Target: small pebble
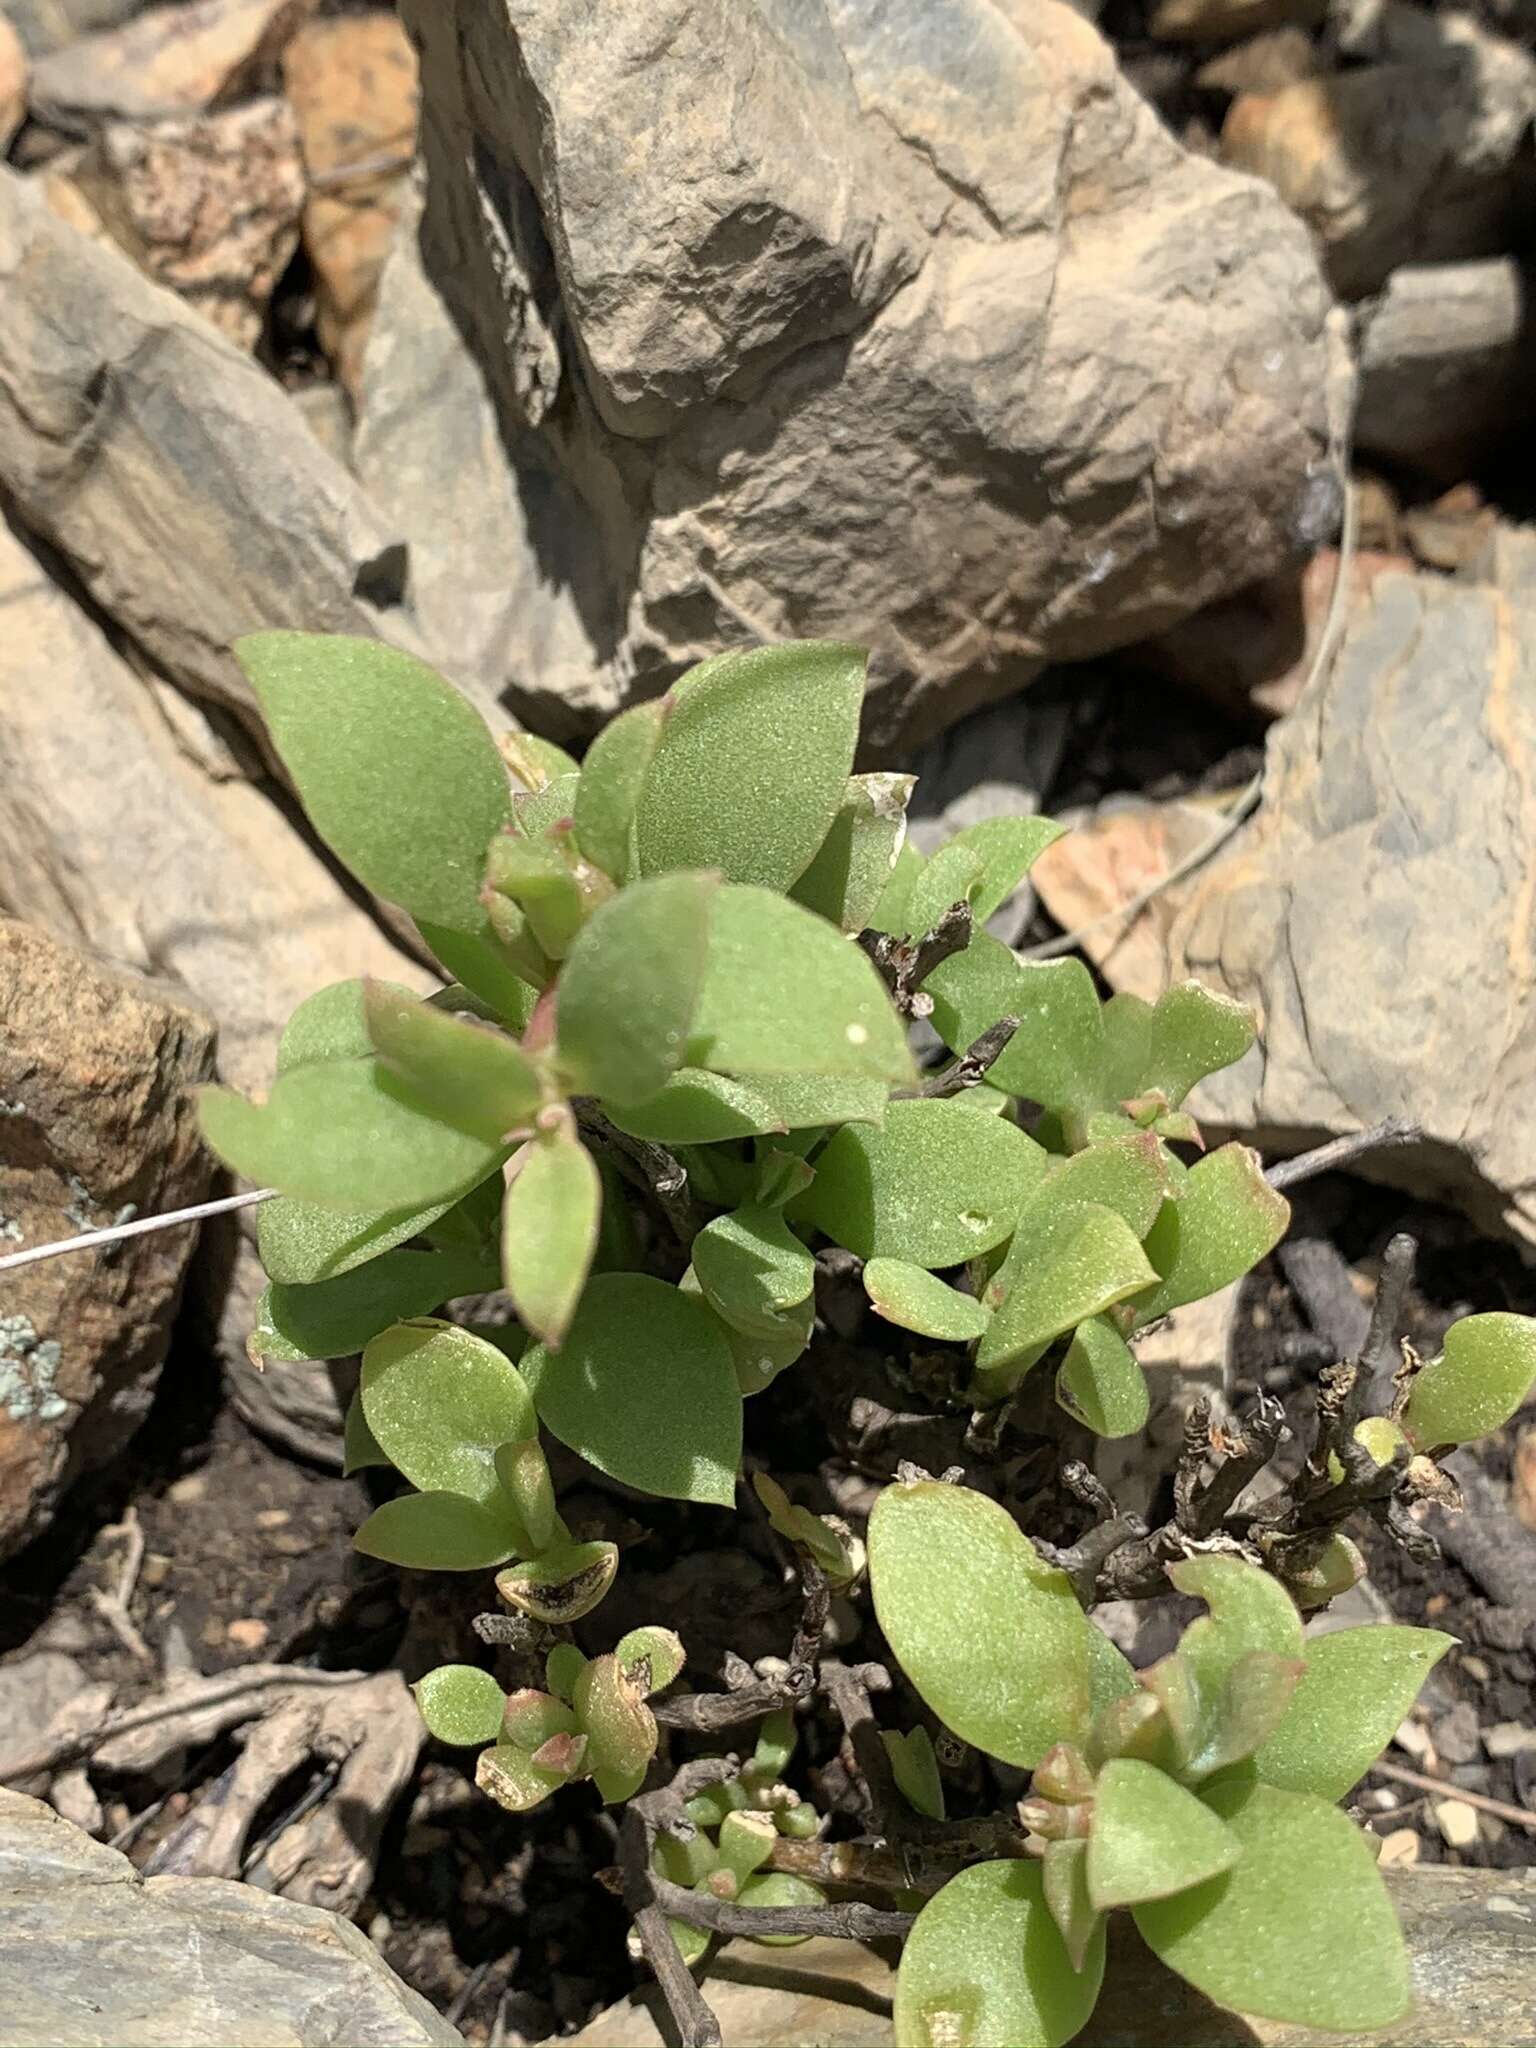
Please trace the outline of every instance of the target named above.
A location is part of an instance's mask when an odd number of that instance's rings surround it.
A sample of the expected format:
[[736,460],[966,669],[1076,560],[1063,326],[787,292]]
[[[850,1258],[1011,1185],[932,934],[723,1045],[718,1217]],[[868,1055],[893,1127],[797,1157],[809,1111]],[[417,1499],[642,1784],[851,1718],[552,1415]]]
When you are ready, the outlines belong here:
[[1460,1702],[1434,1723],[1433,1742],[1443,1760],[1452,1765],[1466,1765],[1476,1761],[1483,1749],[1477,1711],[1467,1702]]
[[1410,1755],[1420,1759],[1426,1759],[1432,1754],[1433,1746],[1429,1732],[1418,1722],[1410,1718],[1400,1725],[1393,1739],[1396,1745]]
[[212,1647],[222,1647],[226,1638],[225,1624],[217,1618],[211,1616],[205,1623],[201,1632],[201,1641],[206,1645]]
[[1431,1596],[1425,1606],[1426,1617],[1433,1618],[1444,1612],[1450,1604],[1448,1594],[1438,1593]]
[[1487,1685],[1492,1677],[1492,1670],[1486,1661],[1472,1653],[1464,1653],[1459,1660],[1461,1670],[1480,1685]]
[[1382,1839],[1378,1861],[1381,1868],[1409,1868],[1418,1863],[1420,1856],[1420,1838],[1413,1828],[1401,1828],[1391,1832]]
[[1436,1824],[1447,1845],[1458,1850],[1468,1850],[1477,1844],[1479,1832],[1478,1816],[1474,1809],[1459,1800],[1447,1799],[1434,1802],[1432,1809]]
[[167,1489],[167,1499],[178,1504],[184,1504],[200,1500],[206,1494],[208,1482],[205,1474],[195,1472],[176,1481]]
[[270,1509],[259,1512],[254,1518],[256,1527],[263,1529],[278,1529],[291,1520],[290,1511],[283,1509]]
[[229,1643],[242,1650],[256,1651],[264,1647],[269,1639],[270,1632],[269,1623],[255,1617],[234,1619],[227,1626],[226,1635]]
[[1401,1803],[1398,1793],[1389,1787],[1370,1787],[1360,1794],[1360,1803],[1367,1811],[1382,1812],[1391,1812],[1396,1810]]
[[1497,1759],[1505,1759],[1525,1752],[1536,1751],[1536,1730],[1516,1722],[1506,1722],[1489,1728],[1484,1734],[1484,1741],[1488,1754]]
[[157,1587],[165,1583],[172,1569],[172,1559],[167,1555],[156,1553],[150,1553],[145,1557],[141,1570],[141,1580],[148,1587]]

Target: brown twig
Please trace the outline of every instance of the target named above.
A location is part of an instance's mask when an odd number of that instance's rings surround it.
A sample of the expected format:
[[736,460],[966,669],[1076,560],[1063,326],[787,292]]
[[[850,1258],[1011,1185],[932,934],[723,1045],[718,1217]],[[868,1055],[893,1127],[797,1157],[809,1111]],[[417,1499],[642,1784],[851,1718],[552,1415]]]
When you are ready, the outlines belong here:
[[917,938],[900,938],[866,929],[859,941],[885,980],[897,1009],[905,1017],[927,1017],[933,1010],[932,998],[922,994],[923,983],[943,961],[967,948],[973,934],[973,919],[970,904],[962,900],[951,905],[931,930]]
[[760,1940],[775,1936],[822,1936],[858,1940],[905,1937],[917,1917],[910,1911],[895,1911],[856,1901],[818,1906],[784,1907],[741,1906],[655,1877],[654,1890],[662,1910],[669,1916],[723,1936],[743,1936]]
[[802,1609],[785,1671],[779,1676],[753,1682],[722,1693],[697,1694],[651,1702],[651,1710],[658,1724],[694,1733],[716,1733],[747,1723],[781,1707],[807,1700],[815,1689],[816,1663],[830,1607],[830,1589],[821,1568],[803,1551],[798,1555],[802,1590]]
[[960,1059],[922,1084],[915,1092],[921,1098],[949,1098],[960,1094],[980,1084],[1019,1028],[1019,1019],[1005,1015],[974,1040]]
[[1455,1800],[1514,1825],[1536,1832],[1536,1815],[1490,1796],[1457,1786],[1453,1783],[1380,1759],[1371,1768],[1371,1773],[1429,1794]]
[[131,1617],[130,1602],[137,1583],[145,1552],[145,1538],[134,1506],[125,1507],[121,1522],[107,1526],[101,1533],[108,1536],[123,1536],[126,1540],[117,1585],[110,1591],[93,1583],[87,1590],[92,1604],[128,1651],[143,1662],[154,1664],[155,1656]]
[[687,1171],[670,1151],[656,1143],[621,1132],[589,1099],[578,1099],[574,1105],[581,1128],[610,1152],[620,1173],[656,1203],[684,1251],[690,1248],[703,1220],[690,1194]]
[[1269,1185],[1279,1190],[1285,1190],[1324,1173],[1347,1166],[1359,1158],[1415,1140],[1422,1135],[1420,1127],[1407,1118],[1391,1117],[1358,1132],[1347,1134],[1272,1165],[1264,1174]]
[[681,1954],[659,1896],[663,1882],[652,1873],[651,1858],[657,1830],[669,1824],[689,1825],[685,1812],[686,1800],[709,1785],[727,1781],[736,1767],[725,1759],[707,1758],[682,1766],[669,1785],[631,1800],[619,1830],[622,1899],[631,1916],[639,1942],[668,2007],[681,2048],[720,2048],[721,2030]]

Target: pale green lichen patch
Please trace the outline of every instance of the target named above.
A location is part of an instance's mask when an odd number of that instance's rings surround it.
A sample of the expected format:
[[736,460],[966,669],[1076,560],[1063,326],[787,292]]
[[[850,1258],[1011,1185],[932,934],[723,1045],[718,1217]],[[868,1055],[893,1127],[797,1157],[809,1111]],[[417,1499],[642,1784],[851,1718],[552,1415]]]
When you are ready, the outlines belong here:
[[40,1338],[33,1322],[24,1314],[0,1315],[0,1406],[14,1421],[56,1421],[68,1412],[68,1404],[56,1391],[56,1380],[61,1360],[61,1348],[56,1340]]

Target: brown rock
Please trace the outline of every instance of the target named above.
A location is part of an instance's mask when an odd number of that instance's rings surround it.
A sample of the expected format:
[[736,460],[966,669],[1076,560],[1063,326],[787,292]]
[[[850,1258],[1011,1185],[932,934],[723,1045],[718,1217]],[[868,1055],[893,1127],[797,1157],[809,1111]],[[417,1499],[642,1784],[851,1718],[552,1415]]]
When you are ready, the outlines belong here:
[[1311,27],[1321,23],[1327,13],[1327,0],[1154,0],[1147,25],[1151,36],[1166,41],[1189,42],[1235,41],[1243,37],[1293,26]]
[[1138,801],[1103,809],[1049,848],[1031,868],[1030,879],[1047,911],[1067,931],[1082,931],[1082,947],[1113,986],[1154,1002],[1169,984],[1168,935],[1180,897],[1161,892],[1128,923],[1118,914],[1144,889],[1160,881],[1208,839],[1221,823],[1219,810],[1190,803],[1157,804]]
[[1207,90],[1225,92],[1233,96],[1246,92],[1268,94],[1316,75],[1320,67],[1313,38],[1300,28],[1288,27],[1257,35],[1207,61],[1195,75],[1195,84]]
[[0,10],[0,157],[4,153],[26,114],[29,74],[27,54],[20,38],[8,15]]
[[[198,1135],[192,1088],[213,1075],[213,1025],[170,991],[107,968],[30,926],[0,920],[0,1237],[7,1251],[200,1200],[215,1171]],[[162,1363],[195,1234],[180,1230],[30,1265],[0,1282],[0,1556],[44,1529],[61,1494],[78,1474],[111,1461],[143,1421]]]
[[115,239],[151,278],[174,291],[241,347],[253,350],[261,336],[271,292],[297,247],[305,187],[297,124],[286,100],[271,96],[225,111],[154,123],[112,122],[76,178]]
[[1292,85],[1272,94],[1243,93],[1231,106],[1221,136],[1224,161],[1268,179],[1318,235],[1334,289],[1351,300],[1378,289],[1398,266],[1502,253],[1510,244],[1532,191],[1525,145],[1536,97],[1536,67],[1526,52],[1479,29],[1465,16],[1444,16],[1440,43],[1422,61],[1382,63]]
[[1536,1425],[1529,1425],[1521,1429],[1516,1441],[1512,1463],[1511,1482],[1511,1504],[1517,1518],[1525,1529],[1536,1534]]
[[1463,482],[1431,503],[1410,508],[1403,516],[1403,531],[1414,556],[1424,565],[1450,573],[1473,571],[1494,537],[1499,517],[1475,485]]
[[68,44],[36,63],[32,103],[41,117],[77,132],[82,118],[150,119],[195,113],[240,98],[273,77],[283,43],[312,10],[317,0],[193,0],[193,4],[158,5],[122,26]]
[[361,396],[362,358],[377,299],[380,277],[400,213],[416,141],[418,82],[415,51],[392,12],[338,17],[307,23],[289,43],[283,55],[283,83],[298,120],[311,194],[303,219],[303,239],[314,269],[319,335],[333,366],[354,401]]
[[38,58],[88,35],[119,26],[124,21],[145,10],[149,0],[6,0],[6,6],[28,52]]

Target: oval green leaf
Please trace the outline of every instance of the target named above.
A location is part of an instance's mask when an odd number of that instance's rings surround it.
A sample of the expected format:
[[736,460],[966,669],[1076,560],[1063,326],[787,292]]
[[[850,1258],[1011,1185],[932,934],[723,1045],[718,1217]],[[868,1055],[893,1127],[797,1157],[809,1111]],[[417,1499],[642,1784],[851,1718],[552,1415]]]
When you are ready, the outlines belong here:
[[1310,1793],[1334,1803],[1343,1798],[1374,1762],[1408,1714],[1427,1675],[1456,1639],[1438,1631],[1392,1625],[1350,1628],[1306,1640],[1306,1668],[1279,1727],[1255,1755],[1259,1777],[1283,1790]]
[[953,1877],[921,1911],[902,1953],[895,2000],[895,2048],[1054,2048],[1062,2048],[1085,2026],[1097,2001],[1104,1969],[1103,1924],[1089,1937],[1081,1969],[1074,1969],[1044,1896],[1040,1867],[1023,1859],[976,1864]]
[[968,949],[940,964],[924,985],[935,1001],[933,1024],[952,1051],[962,1052],[1005,1014],[1018,1018],[1018,1028],[989,1072],[991,1082],[1009,1093],[1033,1100],[1052,1110],[1080,1113],[1099,1105],[1103,1083],[1103,1027],[1101,1009],[1090,972],[1080,959],[1023,964],[1004,946],[984,932],[975,934]]
[[1098,1774],[1086,1870],[1090,1899],[1099,1911],[1172,1896],[1231,1868],[1241,1852],[1238,1840],[1198,1798],[1152,1764],[1128,1758],[1107,1761]]
[[315,829],[364,886],[421,919],[458,932],[479,936],[486,927],[479,896],[487,845],[510,815],[510,784],[494,740],[480,713],[450,683],[413,656],[374,640],[274,630],[237,641],[234,652],[256,692],[272,738]]
[[364,1351],[360,1387],[364,1414],[375,1440],[409,1481],[425,1493],[449,1492],[490,1508],[503,1504],[493,1458],[499,1445],[533,1436],[537,1428],[533,1402],[517,1367],[494,1345],[448,1323],[420,1320],[399,1325],[374,1339]]
[[1079,1324],[1056,1377],[1057,1403],[1101,1438],[1111,1439],[1139,1434],[1148,1422],[1150,1399],[1145,1373],[1111,1320],[1097,1315]]
[[453,1198],[416,1208],[395,1211],[341,1210],[281,1197],[263,1204],[257,1213],[257,1243],[265,1271],[273,1282],[305,1286],[329,1280],[354,1269],[424,1232],[456,1205]]
[[401,1496],[378,1507],[354,1536],[354,1548],[365,1554],[408,1569],[461,1571],[489,1569],[507,1561],[519,1547],[508,1521],[474,1500],[455,1492],[431,1491]]
[[1408,1969],[1397,1918],[1365,1838],[1338,1809],[1319,1799],[1257,1783],[1226,1781],[1205,1792],[1203,1801],[1237,1838],[1242,1852],[1232,1869],[1194,1889],[1132,1909],[1145,1941],[1166,1964],[1218,2004],[1256,2017],[1345,2033],[1386,2026],[1407,2012],[1412,2001]]
[[863,1271],[864,1287],[876,1312],[885,1320],[920,1335],[940,1341],[964,1343],[981,1336],[991,1316],[980,1301],[953,1288],[925,1268],[897,1259],[878,1258],[867,1261]]
[[710,923],[709,955],[685,1062],[733,1074],[819,1076],[900,1083],[912,1079],[913,1069],[904,1028],[874,965],[857,945],[801,906],[761,888],[722,887],[715,896]]
[[706,1299],[723,1320],[748,1336],[783,1336],[784,1317],[810,1299],[816,1274],[814,1258],[777,1210],[749,1204],[713,1220],[695,1236],[691,1249],[693,1267]]
[[553,1133],[530,1140],[518,1153],[503,1207],[501,1244],[503,1282],[521,1321],[536,1337],[555,1347],[563,1341],[585,1285],[597,1247],[603,1196],[601,1173],[569,1122]]
[[271,1284],[264,1293],[247,1347],[253,1356],[292,1361],[340,1358],[361,1351],[372,1338],[399,1320],[427,1314],[460,1295],[482,1291],[495,1282],[479,1258],[432,1251],[393,1250],[335,1278],[311,1285]]
[[364,1013],[369,1037],[386,1070],[401,1084],[406,1098],[430,1116],[493,1147],[530,1122],[544,1095],[540,1075],[525,1053],[505,1033],[470,1016],[457,1017],[440,1006],[405,997],[380,982],[365,984]]
[[1167,989],[1156,1002],[1150,1021],[1150,1041],[1138,1091],[1162,1090],[1170,1107],[1176,1109],[1199,1081],[1235,1063],[1247,1053],[1256,1038],[1256,1020],[1250,1007],[1191,980]]
[[1536,1319],[1516,1314],[1497,1312],[1464,1317],[1447,1330],[1442,1356],[1425,1367],[1413,1381],[1403,1417],[1404,1428],[1419,1448],[1466,1442],[1487,1435],[1507,1422],[1536,1386]]
[[893,1100],[879,1129],[841,1128],[816,1159],[817,1178],[794,1211],[844,1247],[867,1259],[896,1259],[929,1269],[961,1264],[1001,1243],[1011,1233],[1022,1204],[1045,1177],[1048,1157],[1018,1126],[998,1118],[979,1116],[948,1098]]
[[634,856],[634,822],[642,788],[670,708],[667,699],[637,705],[613,718],[594,739],[585,756],[575,799],[574,820],[577,841],[584,855],[620,884],[628,879]]
[[497,1741],[507,1697],[490,1673],[473,1666],[452,1663],[430,1671],[412,1687],[423,1720],[432,1736],[452,1746],[477,1746]]
[[670,710],[646,774],[634,817],[639,868],[642,875],[692,868],[718,869],[730,880],[785,891],[811,862],[837,815],[853,760],[862,705],[866,656],[863,650],[837,643],[806,641],[724,654],[699,665],[673,689]]
[[1009,1514],[1000,1505],[967,1488],[923,1481],[886,1487],[871,1515],[868,1538],[871,1587],[880,1624],[905,1672],[927,1705],[962,1739],[1009,1763],[1032,1769],[1055,1743],[1082,1736],[1090,1704],[1088,1624],[1064,1575],[1045,1566]]
[[790,891],[794,899],[852,935],[864,930],[889,884],[906,829],[906,806],[916,779],[909,774],[873,773],[850,777],[839,810],[814,858]]
[[731,1506],[741,1451],[742,1411],[731,1354],[716,1320],[706,1306],[647,1274],[602,1274],[590,1280],[559,1353],[535,1345],[521,1363],[541,1419],[557,1438],[605,1473],[652,1495]]
[[1138,1309],[1138,1319],[1144,1323],[1215,1292],[1247,1273],[1279,1243],[1289,1225],[1290,1209],[1285,1197],[1267,1184],[1257,1152],[1233,1142],[1197,1161],[1180,1187],[1177,1200],[1167,1202],[1146,1238],[1147,1254],[1161,1279]]
[[1004,1297],[978,1347],[975,1390],[982,1399],[998,1399],[1056,1338],[1155,1283],[1157,1277],[1136,1237],[1122,1217],[1109,1210],[1087,1206],[1071,1218],[1071,1232],[1041,1261],[1019,1273]]
[[639,1104],[655,1096],[681,1063],[706,966],[710,903],[719,886],[716,877],[702,873],[677,873],[634,884],[601,906],[584,927],[564,964],[559,983],[558,1034],[560,1057],[577,1087],[621,1104]]

